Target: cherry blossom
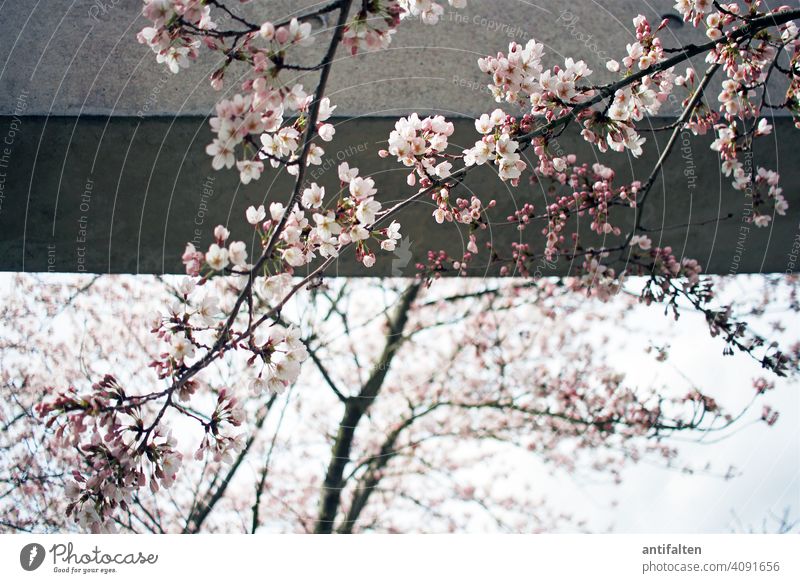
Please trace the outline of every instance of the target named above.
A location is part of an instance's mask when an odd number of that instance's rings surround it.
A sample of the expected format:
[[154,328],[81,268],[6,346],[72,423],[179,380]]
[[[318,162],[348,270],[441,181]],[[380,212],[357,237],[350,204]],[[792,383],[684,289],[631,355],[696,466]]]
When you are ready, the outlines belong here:
[[[753,198],[752,224],[764,228],[788,212],[779,174],[765,166],[745,167],[744,155],[771,132],[767,109],[785,109],[799,120],[798,11],[749,2],[747,12],[734,3],[682,0],[675,5],[685,20],[707,36],[707,43],[667,48],[661,37],[666,21],[655,25],[638,15],[632,22],[632,41],[604,64],[613,81],[602,85],[578,54],[554,61],[534,39],[478,60],[497,106],[476,118],[473,138],[453,140],[454,125],[440,114],[422,117],[415,112],[398,119],[385,148],[374,154],[393,158],[406,172],[409,192],[389,207],[379,180],[343,162],[335,173],[311,182],[306,169],[320,164],[335,138],[335,107],[325,92],[338,53],[386,49],[405,19],[436,25],[445,3],[430,0],[343,1],[299,13],[286,21],[251,22],[220,1],[145,0],[141,14],[149,21],[137,38],[155,53],[155,61],[178,75],[202,50],[222,58],[208,80],[215,90],[226,89],[208,123],[214,136],[206,151],[213,170],[235,171],[245,185],[281,169],[294,177],[294,186],[277,200],[271,195],[229,224],[217,226],[210,246],[187,243],[182,255],[186,276],[159,296],[156,316],[150,308],[135,333],[130,321],[111,319],[112,330],[143,351],[123,376],[99,370],[122,341],[110,336],[92,347],[93,360],[85,371],[73,355],[62,388],[38,392],[28,407],[43,423],[29,431],[53,461],[19,450],[37,468],[62,468],[58,485],[67,494],[62,515],[93,532],[140,528],[133,519],[156,531],[161,489],[169,489],[175,506],[170,529],[198,532],[206,520],[238,524],[244,512],[252,512],[253,532],[263,523],[261,497],[268,479],[276,500],[290,500],[297,517],[271,507],[263,512],[315,532],[350,532],[373,522],[395,526],[374,495],[379,484],[401,509],[408,500],[395,499],[430,467],[452,468],[451,450],[428,444],[433,438],[483,440],[487,437],[537,453],[549,465],[574,471],[584,456],[609,456],[603,465],[616,480],[623,465],[648,455],[672,460],[677,450],[661,440],[675,432],[710,432],[737,422],[717,401],[694,387],[677,396],[636,390],[601,360],[601,347],[581,338],[593,321],[573,317],[585,304],[617,306],[620,315],[634,305],[634,299],[678,317],[683,312],[697,312],[726,355],[740,352],[774,375],[796,375],[800,348],[768,340],[734,302],[720,302],[718,282],[704,275],[702,264],[661,243],[641,223],[642,210],[680,132],[714,135],[711,147],[734,186]],[[372,298],[384,297],[384,306],[349,296],[323,277],[347,250],[367,269],[391,257],[401,239],[401,210],[423,196],[432,203],[430,227],[456,222],[465,232],[465,250],[458,256],[430,249],[414,281],[391,284],[386,295],[364,287]],[[229,507],[224,517],[208,519],[225,472],[234,473],[254,446],[269,461],[263,445],[252,446],[277,400],[308,413],[314,436],[298,447],[298,460],[315,460],[327,468],[320,479],[310,479],[289,459],[278,469],[277,481],[266,461],[255,499]],[[605,157],[640,156],[650,144],[641,123],[672,97],[682,113],[670,128],[672,137],[647,179],[622,182]],[[527,182],[546,184],[549,194],[543,209],[524,199],[512,215],[496,223],[495,202],[486,192],[460,196],[463,178],[478,166],[490,166],[512,188]],[[549,522],[532,499],[508,502],[473,486],[456,485],[448,492],[453,498],[479,501],[523,530]],[[478,256],[499,274],[517,277],[485,289],[460,277],[448,285],[442,275],[473,276]],[[556,138],[573,123],[598,158],[560,151]],[[537,263],[568,261],[577,268],[561,285],[535,275]],[[520,238],[504,249],[478,238],[490,226],[517,230]],[[300,379],[316,370],[313,386],[329,389],[331,402],[317,402],[302,395],[312,385]],[[197,433],[190,449],[167,429],[187,422]],[[777,103],[766,93],[770,76],[787,79],[786,92]],[[311,19],[325,13],[336,18],[331,29],[312,35]],[[317,63],[304,64],[299,48],[319,43],[322,56]],[[707,71],[680,71],[695,56],[705,56]],[[759,421],[774,426],[779,416],[768,404],[763,405]],[[81,343],[47,338],[62,356]],[[720,94],[702,99],[713,77],[723,76]],[[452,342],[441,342],[430,330],[452,326]],[[104,291],[135,313],[118,288]],[[294,72],[319,72],[312,87]],[[10,351],[24,351],[9,325]],[[423,504],[442,508],[433,488]],[[767,393],[770,381],[755,383],[757,396]],[[590,237],[575,227],[577,219],[587,224]],[[463,0],[449,0],[451,8],[466,8]],[[235,383],[222,370],[236,370]]]

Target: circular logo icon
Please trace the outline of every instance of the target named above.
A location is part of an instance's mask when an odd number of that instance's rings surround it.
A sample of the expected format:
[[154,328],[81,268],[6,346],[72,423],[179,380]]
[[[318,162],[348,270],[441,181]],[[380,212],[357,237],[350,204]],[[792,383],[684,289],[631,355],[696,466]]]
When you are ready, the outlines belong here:
[[33,571],[40,567],[44,560],[46,552],[43,546],[37,543],[30,543],[23,547],[20,553],[20,563],[23,569],[27,571]]

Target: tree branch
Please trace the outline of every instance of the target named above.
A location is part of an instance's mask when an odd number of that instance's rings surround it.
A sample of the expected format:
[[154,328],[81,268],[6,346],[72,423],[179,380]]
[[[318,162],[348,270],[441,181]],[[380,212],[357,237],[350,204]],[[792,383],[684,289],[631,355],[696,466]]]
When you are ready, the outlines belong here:
[[245,446],[239,454],[236,460],[231,466],[222,482],[213,493],[208,498],[207,502],[201,504],[199,509],[194,516],[190,515],[183,532],[194,534],[198,533],[204,522],[215,506],[223,497],[230,483],[256,439],[258,433],[263,426],[270,411],[276,399],[274,394],[266,404],[265,410],[258,418],[254,430],[248,439]]
[[319,512],[314,533],[332,533],[341,500],[341,492],[345,482],[343,478],[344,469],[350,460],[350,454],[355,430],[364,414],[377,397],[392,361],[402,341],[402,334],[408,320],[408,312],[420,290],[422,283],[417,280],[402,295],[390,324],[383,353],[357,396],[348,398],[338,432],[332,448],[331,457],[322,488]]

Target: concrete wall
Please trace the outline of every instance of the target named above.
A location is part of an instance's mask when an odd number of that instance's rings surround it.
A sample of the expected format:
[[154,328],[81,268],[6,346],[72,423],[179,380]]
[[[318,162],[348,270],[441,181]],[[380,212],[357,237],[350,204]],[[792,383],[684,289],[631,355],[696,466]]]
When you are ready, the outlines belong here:
[[[585,59],[599,82],[610,78],[604,66],[607,59],[625,55],[625,44],[634,41],[631,19],[641,12],[657,23],[664,14],[674,14],[674,0],[585,0],[567,3],[560,0],[469,0],[467,10],[447,9],[440,23],[433,27],[409,20],[399,29],[389,50],[350,58],[343,54],[337,63],[330,87],[334,101],[340,104],[339,116],[388,115],[398,111],[433,109],[473,117],[493,105],[485,89],[486,79],[476,65],[477,58],[506,49],[511,40],[524,43],[531,37],[544,44],[553,65],[569,55]],[[206,81],[220,59],[207,56],[176,77],[157,64],[150,49],[137,43],[134,35],[148,22],[140,16],[141,0],[8,0],[0,4],[0,60],[5,61],[0,73],[0,113],[11,113],[18,95],[28,93],[28,114],[71,115],[94,114],[135,115],[142,110],[150,114],[208,114],[218,96]],[[316,3],[312,0],[261,0],[240,6],[256,22],[264,19],[281,20]],[[663,37],[673,46],[706,40],[703,34],[689,26],[672,25]],[[308,63],[324,44],[324,24],[319,25],[322,40],[302,57]],[[301,74],[296,78],[300,81],[311,74]],[[226,90],[237,90],[233,82]]]
[[[252,233],[242,218],[248,205],[287,200],[293,181],[284,173],[266,173],[259,182],[242,186],[235,171],[213,171],[204,149],[211,137],[204,117],[148,118],[106,117],[56,117],[0,118],[0,136],[7,137],[9,127],[17,127],[7,164],[0,158],[0,172],[5,172],[0,210],[0,270],[159,273],[181,271],[180,256],[186,241],[195,240],[201,247],[210,244],[213,227],[225,223],[239,239]],[[790,186],[800,183],[796,140],[773,139],[753,163],[779,168],[792,206],[789,215],[777,218],[769,229],[752,229],[742,221],[749,216],[748,198],[721,176],[715,154],[708,149],[709,138],[687,138],[676,149],[644,210],[643,224],[654,230],[653,241],[674,246],[678,255],[696,258],[711,272],[731,273],[791,270],[789,255],[798,232],[798,201]],[[330,200],[338,187],[337,164],[345,160],[375,178],[384,204],[400,200],[412,192],[405,182],[406,170],[392,159],[380,159],[375,153],[394,125],[391,118],[337,119],[337,139],[327,151],[323,166],[311,168],[311,177],[326,188]],[[435,225],[430,200],[421,200],[399,215],[413,259],[401,254],[367,272],[346,255],[338,264],[338,274],[400,275],[413,273],[414,264],[430,249],[461,253],[466,245],[466,234],[454,225]],[[507,216],[528,201],[541,210],[552,195],[547,184],[523,184],[514,189],[502,183],[488,167],[467,175],[462,196],[475,192],[499,202],[491,214],[492,228],[481,236],[503,247],[514,241],[530,241],[540,250],[542,237],[533,226],[521,234],[512,226],[504,225]],[[640,160],[618,153],[607,158],[619,173],[619,180],[645,180],[667,137],[662,131]],[[592,150],[573,132],[558,139],[564,151],[579,151],[586,160],[593,160]],[[475,138],[471,120],[460,120],[452,143],[463,147]],[[796,135],[788,119],[777,120],[775,136]],[[568,274],[572,266],[562,262],[549,274]],[[656,126],[669,121],[651,120]],[[478,266],[475,275],[486,273]]]
[[[249,204],[285,199],[291,185],[286,176],[267,173],[258,183],[243,188],[232,171],[214,172],[203,149],[210,140],[206,117],[219,97],[206,83],[216,61],[207,56],[176,77],[157,64],[151,51],[135,42],[135,34],[144,24],[138,0],[9,0],[0,3],[0,201],[0,270],[157,273],[180,271],[179,255],[187,239],[207,246],[214,224],[228,224],[237,236],[243,236],[241,216]],[[587,2],[470,1],[467,11],[448,10],[436,28],[410,21],[400,29],[389,51],[343,58],[336,64],[330,85],[332,99],[339,105],[336,141],[327,148],[331,168],[343,158],[376,178],[384,201],[397,200],[409,192],[402,167],[373,153],[388,136],[395,116],[410,111],[438,111],[460,120],[454,143],[465,147],[476,139],[470,118],[494,107],[475,59],[532,37],[544,43],[554,63],[568,54],[585,58],[600,81],[608,78],[604,60],[620,55],[631,38],[631,19],[640,11],[655,20],[672,12],[673,0]],[[680,145],[646,208],[645,224],[664,231],[653,235],[717,273],[795,270],[791,251],[798,235],[798,134],[786,119],[776,121],[776,136],[758,152],[754,163],[779,168],[791,210],[768,229],[750,230],[741,221],[747,213],[746,198],[731,189],[704,137]],[[430,204],[424,200],[401,215],[412,258],[402,254],[369,273],[383,275],[409,274],[428,249],[462,250],[466,235],[453,225],[433,229]],[[465,187],[498,200],[491,237],[500,246],[519,238],[519,232],[499,224],[519,205],[533,201],[540,209],[548,194],[541,185],[508,189],[487,169],[470,175]],[[272,0],[243,5],[255,20],[280,19],[312,5],[311,1]],[[642,160],[614,154],[606,159],[626,178],[645,179],[659,151],[651,146]],[[675,25],[666,34],[677,44],[704,40],[694,29]],[[573,134],[560,138],[565,151],[579,150],[591,160],[596,155]],[[345,256],[338,267],[341,274],[362,274],[365,270]],[[335,170],[329,169],[316,178],[330,190],[336,187]],[[312,63],[320,45],[298,57]],[[563,264],[547,273],[569,273],[570,265]],[[539,240],[531,229],[522,240]],[[236,84],[231,82],[222,93],[236,92]],[[664,143],[666,134],[647,138]],[[668,103],[663,114],[675,113]]]

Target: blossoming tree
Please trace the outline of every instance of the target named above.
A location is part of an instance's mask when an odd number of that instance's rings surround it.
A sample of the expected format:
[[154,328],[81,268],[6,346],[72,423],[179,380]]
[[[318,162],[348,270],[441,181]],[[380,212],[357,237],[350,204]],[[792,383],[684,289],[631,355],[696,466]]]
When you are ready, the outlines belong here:
[[[240,224],[217,227],[208,250],[188,244],[183,255],[187,278],[162,290],[165,309],[157,310],[142,332],[142,305],[111,317],[99,312],[141,290],[92,281],[78,289],[60,288],[61,302],[78,302],[104,329],[89,340],[92,358],[67,358],[58,376],[68,390],[49,390],[48,372],[30,373],[21,337],[7,335],[3,384],[27,397],[3,403],[2,421],[20,467],[9,471],[7,500],[36,500],[9,508],[8,528],[65,528],[185,531],[276,528],[319,532],[408,529],[411,509],[420,510],[441,529],[462,528],[469,514],[449,500],[482,507],[502,529],[543,530],[561,519],[524,493],[504,497],[486,488],[446,482],[462,466],[492,455],[492,447],[476,447],[461,461],[451,449],[466,441],[512,444],[560,467],[588,466],[618,475],[621,464],[651,454],[673,459],[672,433],[718,431],[740,419],[694,387],[677,396],[627,386],[622,375],[608,367],[580,312],[589,310],[599,322],[613,321],[635,304],[627,281],[636,277],[638,301],[661,305],[676,317],[684,310],[703,314],[711,335],[722,339],[725,352],[755,359],[771,375],[796,375],[800,346],[780,346],[743,319],[745,305],[719,301],[718,281],[702,275],[702,265],[653,244],[639,217],[681,131],[709,133],[735,189],[752,191],[755,226],[765,226],[789,208],[775,170],[745,167],[741,159],[772,129],[762,112],[784,108],[800,123],[798,9],[766,7],[758,0],[735,3],[684,0],[675,4],[686,22],[706,30],[707,43],[667,48],[659,36],[666,22],[651,24],[643,15],[633,19],[636,41],[606,66],[617,80],[598,85],[579,54],[550,65],[542,44],[532,40],[478,61],[499,106],[476,119],[474,147],[457,150],[448,143],[454,126],[441,115],[402,117],[377,156],[395,158],[408,172],[408,194],[387,209],[375,197],[381,184],[343,162],[334,186],[308,180],[307,168],[321,163],[326,144],[335,140],[334,105],[325,92],[337,53],[382,50],[409,17],[434,26],[445,8],[433,0],[333,1],[286,22],[251,22],[219,0],[145,0],[143,15],[152,22],[137,37],[176,75],[204,50],[224,56],[209,82],[218,90],[235,77],[236,95],[219,101],[210,124],[215,137],[206,149],[216,170],[236,168],[243,184],[258,181],[268,168],[288,171],[296,180],[284,199],[249,209]],[[376,284],[326,281],[326,271],[346,249],[368,268],[395,249],[401,237],[402,209],[423,197],[435,203],[430,229],[446,222],[461,223],[471,234],[462,257],[430,249],[415,281]],[[526,236],[509,248],[477,244],[495,201],[458,192],[465,175],[487,164],[512,188],[524,180],[551,182],[559,195],[544,209],[525,203],[506,223]],[[646,181],[621,184],[610,167],[552,147],[561,132],[574,123],[600,156],[640,155],[648,143],[637,124],[672,97],[682,102],[682,113],[664,130],[672,134]],[[11,320],[39,320],[58,303],[37,292],[35,281],[20,280],[31,289],[3,314]],[[535,277],[534,265],[542,260],[578,262],[581,271],[560,283]],[[442,275],[468,276],[480,256],[510,278],[502,282],[444,281]],[[284,397],[303,385],[303,374],[314,374],[327,396]],[[320,61],[309,65],[295,60],[296,50],[326,38]],[[286,419],[304,423],[301,442],[281,443],[279,429]],[[574,226],[574,217],[586,217],[602,245],[588,244]],[[786,82],[782,103],[770,102],[766,83],[781,76]],[[792,277],[771,286],[796,309]],[[65,356],[85,347],[67,335],[52,348]],[[296,71],[317,73],[314,87],[284,80]],[[190,461],[177,437],[200,432]],[[312,36],[311,19],[332,16],[331,29]],[[704,93],[714,77],[723,77],[721,94],[711,99]],[[684,63],[703,54],[708,67],[700,74]],[[255,251],[231,233],[251,232],[258,243]],[[619,217],[633,208],[639,218],[627,229]],[[773,386],[768,378],[754,381],[757,396]],[[777,414],[766,408],[761,419],[774,424]],[[466,8],[463,0],[448,0],[452,8]],[[66,501],[52,494],[63,487]]]

